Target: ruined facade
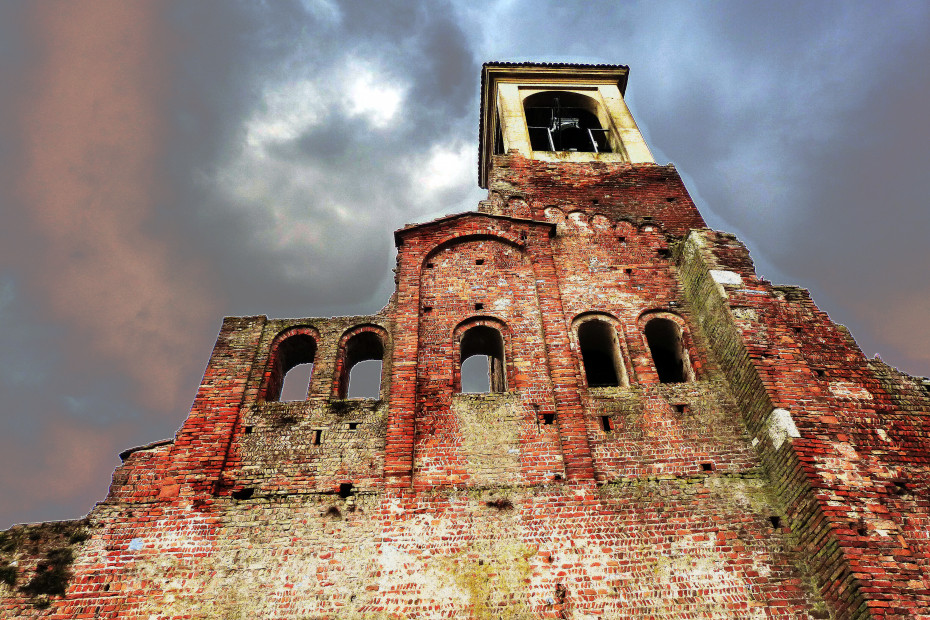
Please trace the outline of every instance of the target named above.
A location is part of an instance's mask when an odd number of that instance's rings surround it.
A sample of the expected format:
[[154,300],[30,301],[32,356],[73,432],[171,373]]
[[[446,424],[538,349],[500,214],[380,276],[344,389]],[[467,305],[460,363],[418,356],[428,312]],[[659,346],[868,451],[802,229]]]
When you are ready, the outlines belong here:
[[[189,415],[174,438],[124,452],[107,497],[82,521],[18,526],[0,535],[0,617],[105,618],[930,618],[930,395],[927,383],[864,357],[845,328],[832,322],[801,288],[773,285],[757,276],[747,251],[732,235],[708,230],[673,165],[656,165],[624,103],[627,67],[494,63],[483,67],[479,180],[489,193],[476,210],[397,230],[396,292],[381,312],[371,316],[286,319],[226,318]],[[347,398],[350,372],[366,359],[382,361],[379,398]],[[462,363],[475,356],[488,361],[488,392],[463,393]],[[311,362],[314,368],[303,399],[280,400],[287,371]]]

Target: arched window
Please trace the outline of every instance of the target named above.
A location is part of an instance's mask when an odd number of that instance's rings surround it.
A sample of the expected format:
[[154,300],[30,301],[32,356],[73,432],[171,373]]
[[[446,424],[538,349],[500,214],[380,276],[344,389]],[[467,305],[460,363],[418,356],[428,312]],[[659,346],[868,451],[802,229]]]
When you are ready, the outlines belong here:
[[[506,374],[504,368],[504,342],[500,331],[485,325],[477,325],[468,329],[462,336],[460,344],[460,392],[506,392]],[[478,358],[475,362],[467,363],[472,358]]]
[[686,354],[682,343],[681,330],[678,324],[669,319],[657,317],[649,320],[646,324],[644,330],[646,338],[659,378],[662,383],[674,383],[687,382],[689,378],[689,367]]
[[382,368],[383,364],[384,345],[382,340],[376,332],[367,330],[358,332],[347,339],[345,343],[337,393],[337,398],[380,398]]
[[316,339],[308,333],[297,331],[283,334],[272,347],[272,359],[264,393],[264,400],[269,401],[287,400],[291,401],[306,400],[309,390],[309,385],[317,347]]
[[536,151],[565,151],[606,153],[612,151],[607,130],[603,128],[597,114],[597,105],[594,99],[575,93],[556,91],[533,94],[524,100],[524,110],[532,149]]
[[612,325],[605,321],[597,319],[583,321],[578,327],[578,340],[586,379],[589,387],[604,387],[624,385],[623,363],[618,344],[616,331]]

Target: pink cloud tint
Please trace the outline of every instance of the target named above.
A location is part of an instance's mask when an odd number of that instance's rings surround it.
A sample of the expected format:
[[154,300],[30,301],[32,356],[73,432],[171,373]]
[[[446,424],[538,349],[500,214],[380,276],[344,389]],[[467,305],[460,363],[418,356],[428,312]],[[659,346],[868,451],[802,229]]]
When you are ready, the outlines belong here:
[[42,51],[31,92],[22,94],[25,167],[19,176],[19,192],[30,209],[29,218],[45,245],[33,254],[31,289],[47,308],[51,318],[66,325],[92,356],[106,359],[133,379],[143,405],[163,409],[190,398],[182,378],[189,361],[205,358],[189,335],[207,330],[217,311],[199,277],[203,270],[196,265],[173,263],[171,249],[143,230],[158,204],[172,198],[155,182],[163,151],[164,120],[157,105],[166,83],[167,68],[162,56],[167,45],[160,18],[160,3],[96,0],[77,3],[39,3],[32,5],[33,23]]

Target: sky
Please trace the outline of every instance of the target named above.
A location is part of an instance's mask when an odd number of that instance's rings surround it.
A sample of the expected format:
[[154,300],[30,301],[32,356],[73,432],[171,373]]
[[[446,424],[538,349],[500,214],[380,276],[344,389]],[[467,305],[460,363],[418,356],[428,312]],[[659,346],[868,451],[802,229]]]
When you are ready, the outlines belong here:
[[628,103],[659,164],[675,163],[711,228],[737,233],[768,280],[808,287],[821,308],[850,328],[864,351],[914,375],[930,375],[930,208],[930,62],[930,4],[922,2],[619,2],[431,0],[427,2],[236,1],[8,0],[0,4],[0,424],[0,530],[14,523],[79,518],[104,498],[121,450],[173,435],[188,413],[223,316],[312,317],[376,312],[391,296],[394,228],[474,208],[485,195],[477,186],[479,68],[486,60],[629,64]]

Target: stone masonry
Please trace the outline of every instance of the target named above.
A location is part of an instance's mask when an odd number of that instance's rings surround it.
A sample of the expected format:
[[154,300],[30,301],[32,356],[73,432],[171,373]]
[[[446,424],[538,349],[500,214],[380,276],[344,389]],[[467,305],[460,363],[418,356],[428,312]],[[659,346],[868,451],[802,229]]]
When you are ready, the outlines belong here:
[[[479,178],[489,194],[476,210],[396,230],[396,293],[375,316],[284,319],[234,317],[225,319],[191,411],[174,438],[125,451],[106,498],[80,521],[22,525],[0,533],[0,618],[368,618],[897,619],[930,618],[930,390],[926,382],[864,357],[846,329],[833,323],[801,288],[774,285],[757,276],[746,248],[730,234],[708,230],[674,167],[655,164],[623,102],[627,67],[490,63],[483,68]],[[365,360],[382,361],[380,398],[348,398],[351,368]],[[462,362],[474,354],[488,357],[489,392],[462,393]],[[281,387],[292,366],[314,364],[304,400],[280,401]]]

